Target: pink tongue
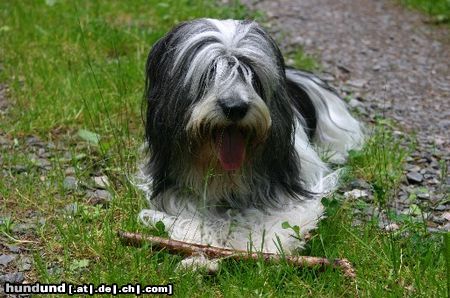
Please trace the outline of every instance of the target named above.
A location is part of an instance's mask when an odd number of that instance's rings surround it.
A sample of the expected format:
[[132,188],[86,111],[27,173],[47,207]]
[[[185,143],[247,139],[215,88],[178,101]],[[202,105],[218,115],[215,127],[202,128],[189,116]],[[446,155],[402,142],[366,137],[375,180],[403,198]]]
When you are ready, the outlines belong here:
[[216,145],[218,152],[220,162],[224,170],[230,171],[231,170],[236,170],[240,168],[244,160],[245,156],[245,142],[244,137],[241,132],[237,129],[233,127],[229,127],[220,132],[216,137]]

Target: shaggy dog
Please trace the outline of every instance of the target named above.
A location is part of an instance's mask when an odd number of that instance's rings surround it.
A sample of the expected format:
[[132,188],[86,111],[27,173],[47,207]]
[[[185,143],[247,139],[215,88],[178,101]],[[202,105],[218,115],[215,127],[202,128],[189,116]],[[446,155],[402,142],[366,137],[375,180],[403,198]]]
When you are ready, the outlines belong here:
[[349,149],[359,149],[363,141],[361,126],[349,113],[346,106],[333,89],[317,77],[307,72],[286,68],[279,48],[263,28],[253,21],[199,19],[180,24],[155,44],[149,54],[146,66],[146,158],[141,170],[141,187],[146,194],[151,207],[140,212],[140,219],[149,226],[162,221],[171,238],[184,241],[238,249],[290,253],[304,244],[303,236],[313,229],[323,214],[321,197],[336,188],[339,172],[331,172],[323,158],[332,163],[343,163]]

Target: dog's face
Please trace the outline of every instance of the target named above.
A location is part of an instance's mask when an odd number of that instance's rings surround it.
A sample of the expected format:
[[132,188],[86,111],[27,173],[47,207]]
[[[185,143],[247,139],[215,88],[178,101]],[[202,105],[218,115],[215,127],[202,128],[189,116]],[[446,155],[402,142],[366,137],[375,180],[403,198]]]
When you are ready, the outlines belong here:
[[[257,23],[228,20],[224,21],[204,19],[179,25],[157,43],[150,53],[147,65],[147,85],[146,96],[148,104],[146,133],[151,152],[150,170],[157,177],[160,173],[165,184],[172,177],[188,176],[193,180],[198,180],[212,169],[215,174],[249,173],[262,172],[279,159],[286,159],[292,142],[292,113],[290,105],[286,101],[284,61],[277,46],[264,30]],[[193,170],[199,177],[191,178]]]
[[[234,56],[225,55],[215,58],[209,67],[211,78],[207,83],[206,92],[191,108],[186,128],[189,138],[194,146],[194,150],[199,149],[198,162],[207,163],[220,171],[239,170],[247,160],[245,153],[249,150],[255,150],[258,145],[264,143],[270,130],[272,120],[269,109],[262,95],[259,81],[252,69]],[[214,163],[216,159],[218,163]]]

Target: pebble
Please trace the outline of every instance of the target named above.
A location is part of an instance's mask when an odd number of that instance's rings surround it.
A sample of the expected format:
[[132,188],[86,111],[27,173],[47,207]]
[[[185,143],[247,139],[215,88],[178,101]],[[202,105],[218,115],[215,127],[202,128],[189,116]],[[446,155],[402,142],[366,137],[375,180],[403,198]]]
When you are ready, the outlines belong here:
[[354,99],[351,99],[348,103],[348,104],[351,108],[355,108],[364,107],[364,104],[360,101],[356,99],[352,98]]
[[407,163],[405,166],[405,169],[410,172],[418,172],[422,169],[420,167],[414,164]]
[[77,213],[78,209],[78,203],[74,202],[69,204],[64,207],[65,212],[71,215],[73,215]]
[[0,256],[0,264],[1,266],[5,266],[5,267],[12,261],[17,258],[17,255],[10,255],[12,254],[8,255],[3,254],[1,255]]
[[445,223],[446,221],[445,219],[439,216],[432,215],[430,219],[437,224],[439,224],[440,225]]
[[450,221],[450,212],[447,212],[443,213],[441,217],[447,221]]
[[97,176],[92,179],[94,179],[95,187],[102,189],[105,189],[109,187],[110,185],[109,180],[107,176],[103,175],[104,176]]
[[430,198],[430,194],[428,193],[424,193],[420,192],[415,195],[418,197],[418,198],[423,200],[428,199]]
[[1,135],[0,136],[0,145],[2,146],[6,146],[10,145],[10,141],[6,138]]
[[78,180],[74,177],[70,176],[66,176],[63,182],[63,188],[67,190],[74,190],[76,189],[78,185]]
[[51,163],[48,159],[40,158],[36,160],[35,159],[34,164],[40,168],[45,169],[50,169],[51,167]]
[[427,231],[430,233],[438,233],[442,231],[438,228],[432,227],[427,227]]
[[37,225],[34,223],[21,223],[19,224],[14,224],[12,227],[12,231],[15,233],[26,233],[29,231],[33,231],[36,229]]
[[35,136],[29,136],[25,139],[25,143],[30,146],[37,147],[45,147],[45,145],[40,139]]
[[87,194],[89,204],[93,205],[97,205],[102,204],[100,205],[105,205],[109,204],[112,199],[112,196],[108,191],[104,190],[99,189],[92,191],[88,191]]
[[27,172],[27,167],[23,165],[14,165],[11,169],[14,173],[19,174]]
[[347,81],[347,84],[350,86],[357,88],[362,88],[366,85],[367,81],[363,79],[354,79],[356,80],[351,80]]
[[350,183],[350,187],[353,189],[357,188],[358,189],[370,189],[371,187],[371,185],[364,180],[362,179],[357,179],[351,182]]
[[12,245],[8,245],[10,246],[7,246],[10,252],[15,253],[20,253],[21,251],[20,247]]
[[49,269],[48,267],[48,272],[49,274],[58,276],[59,275],[63,275],[61,274],[65,271],[63,269],[56,264],[53,264]]
[[382,228],[386,231],[390,232],[397,231],[399,228],[398,224],[394,223],[391,223],[389,224],[383,227],[385,228]]
[[75,175],[76,171],[75,173],[75,168],[73,167],[69,167],[65,169],[65,175],[67,176],[71,176]]
[[22,256],[24,257],[21,257],[17,265],[17,267],[19,271],[27,271],[31,270],[32,264],[33,263],[31,258],[27,256]]
[[366,190],[354,189],[353,190],[345,192],[344,195],[345,198],[348,199],[355,198],[355,199],[363,197],[368,197],[368,192]]
[[2,275],[0,275],[0,283],[5,283],[7,282],[12,283],[22,283],[24,280],[24,276],[23,272],[13,272],[15,273],[10,273]]
[[413,183],[421,183],[423,180],[423,175],[419,174],[421,173],[414,172],[410,172],[406,175],[408,182]]
[[439,211],[445,211],[450,209],[450,205],[439,205],[435,207],[434,206],[434,210]]

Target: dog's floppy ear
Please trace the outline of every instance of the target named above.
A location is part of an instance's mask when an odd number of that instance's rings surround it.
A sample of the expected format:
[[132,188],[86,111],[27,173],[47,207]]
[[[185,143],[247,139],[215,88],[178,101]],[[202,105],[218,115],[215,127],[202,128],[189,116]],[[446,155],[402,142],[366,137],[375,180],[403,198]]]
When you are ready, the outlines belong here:
[[189,23],[185,22],[180,24],[175,27],[168,33],[157,41],[153,46],[148,56],[146,64],[146,79],[145,96],[147,100],[153,86],[156,84],[165,82],[165,79],[168,79],[167,76],[170,72],[166,67],[171,64],[167,62],[174,54],[175,47],[177,35],[177,31],[178,32]]
[[184,133],[183,126],[174,124],[182,122],[188,104],[172,103],[179,98],[183,88],[177,79],[172,77],[171,72],[177,43],[182,36],[179,31],[190,23],[184,22],[175,27],[167,34],[158,40],[153,46],[148,56],[145,69],[146,75],[143,108],[146,112],[144,119],[146,141],[150,156],[146,169],[147,174],[153,177],[152,196],[156,196],[165,189],[171,186],[174,181],[169,181],[168,174],[171,163],[174,163],[172,150],[177,147],[174,142],[181,142],[183,137],[179,136]]

